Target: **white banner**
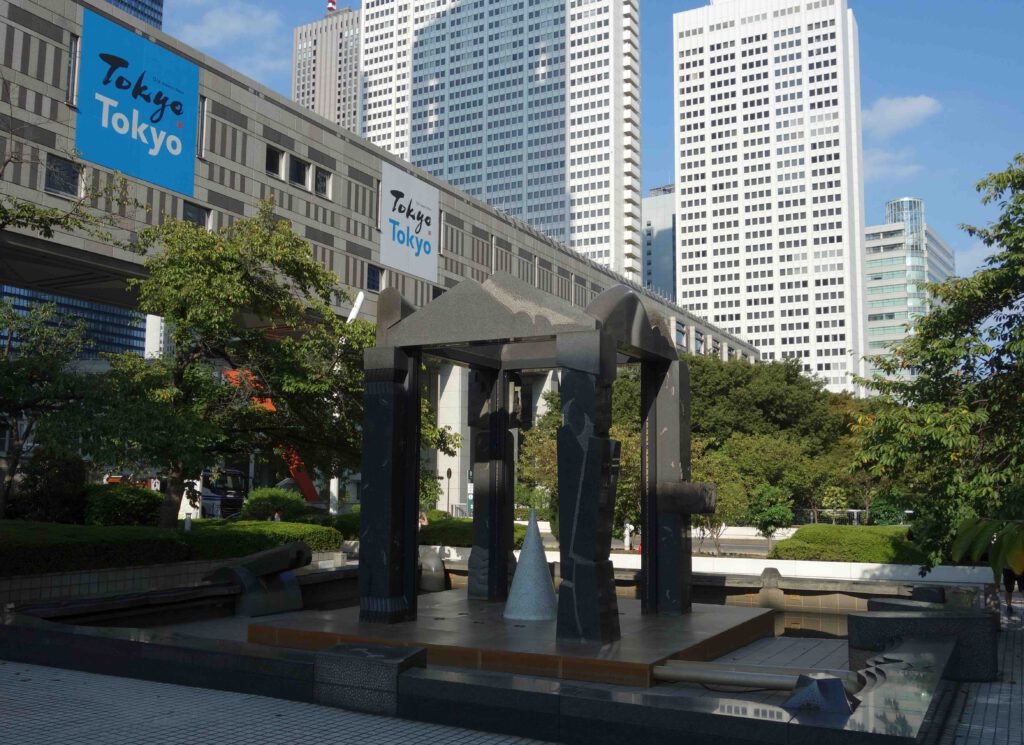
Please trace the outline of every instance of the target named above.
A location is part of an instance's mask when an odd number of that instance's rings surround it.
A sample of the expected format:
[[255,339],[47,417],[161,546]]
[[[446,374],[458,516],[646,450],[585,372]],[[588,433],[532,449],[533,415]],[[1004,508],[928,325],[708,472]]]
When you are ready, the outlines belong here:
[[433,282],[438,283],[438,257],[440,246],[441,227],[438,189],[384,161],[382,165],[379,226],[381,233],[380,260],[386,267]]

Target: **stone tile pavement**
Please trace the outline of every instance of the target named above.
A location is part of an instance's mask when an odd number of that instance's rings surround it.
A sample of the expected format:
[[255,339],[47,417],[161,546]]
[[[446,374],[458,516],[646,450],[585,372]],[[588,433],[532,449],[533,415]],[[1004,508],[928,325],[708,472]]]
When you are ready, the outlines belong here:
[[107,676],[0,660],[0,744],[5,745],[160,745],[209,743],[219,745],[248,745],[293,744],[328,745],[335,743],[426,745],[539,745],[537,741],[358,713],[252,695]]
[[952,719],[947,725],[943,742],[958,745],[1019,745],[1024,742],[1024,618],[1024,606],[1018,593],[1014,595],[1014,615],[1009,618],[1004,614],[1001,621],[1003,633],[999,634],[1000,678],[995,682],[962,684],[963,705],[957,721]]

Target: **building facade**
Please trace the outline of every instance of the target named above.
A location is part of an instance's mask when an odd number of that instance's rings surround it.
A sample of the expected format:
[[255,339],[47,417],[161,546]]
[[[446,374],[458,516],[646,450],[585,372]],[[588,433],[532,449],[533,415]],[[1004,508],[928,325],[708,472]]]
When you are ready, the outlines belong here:
[[677,193],[677,298],[681,305],[757,345],[764,360],[795,359],[805,373],[822,378],[831,391],[856,390],[850,375],[863,373],[862,256],[864,227],[857,25],[844,0],[712,0],[710,5],[674,15],[673,29],[675,73],[675,157]]
[[[359,318],[375,321],[380,290],[395,287],[412,306],[421,307],[467,278],[481,282],[501,271],[582,309],[603,291],[627,280],[519,221],[264,87],[259,87],[226,66],[98,1],[27,0],[0,11],[5,37],[30,52],[0,64],[0,69],[13,91],[10,118],[16,126],[0,140],[3,147],[21,147],[28,158],[13,165],[0,187],[13,197],[56,208],[120,170],[140,208],[97,201],[97,206],[116,214],[118,240],[167,217],[187,219],[215,230],[255,213],[262,199],[274,198],[275,212],[309,241],[314,256],[354,295],[364,294]],[[135,298],[125,291],[126,279],[144,276],[143,257],[114,243],[81,233],[61,232],[46,240],[21,230],[0,231],[0,276],[18,276],[26,288],[44,292],[61,291],[79,298],[134,309]],[[144,105],[131,98],[131,90],[103,84],[107,68],[94,66],[101,52],[116,50],[133,65],[142,58],[152,78],[174,79],[179,92],[175,108],[142,144],[132,139],[129,108]],[[634,285],[650,312],[681,351],[754,361],[758,351],[741,339]],[[437,395],[439,413],[460,432],[466,421],[464,368],[442,369]],[[468,447],[455,460],[439,463],[438,474],[454,473],[443,489],[457,505],[468,503]],[[150,156],[155,137],[171,145]],[[160,350],[160,332],[153,328],[151,349]],[[546,382],[540,381],[528,394],[536,401]],[[422,221],[422,232],[408,223],[415,212]],[[67,63],[76,50],[82,59],[77,68]],[[81,170],[68,157],[78,150]],[[336,310],[347,315],[351,306],[341,303]]]
[[[926,224],[924,202],[920,199],[905,197],[887,202],[885,209],[885,224],[866,227],[864,271],[867,355],[886,355],[889,348],[912,332],[914,319],[928,312],[931,300],[921,283],[941,283],[955,274],[955,260],[953,250]],[[868,374],[875,372],[875,367],[868,365]]]
[[293,29],[292,98],[298,103],[352,132],[358,132],[360,105],[359,48],[360,26],[360,11],[347,8],[329,10],[323,19]]
[[644,261],[643,276],[644,287],[674,302],[676,298],[675,246],[676,242],[674,185],[652,188],[642,202],[643,240]]
[[633,281],[641,283],[640,101],[639,0],[536,0],[526,3],[509,0],[438,0],[429,3],[392,0],[370,0],[364,4],[361,48],[362,108],[360,133],[372,142],[516,218]]

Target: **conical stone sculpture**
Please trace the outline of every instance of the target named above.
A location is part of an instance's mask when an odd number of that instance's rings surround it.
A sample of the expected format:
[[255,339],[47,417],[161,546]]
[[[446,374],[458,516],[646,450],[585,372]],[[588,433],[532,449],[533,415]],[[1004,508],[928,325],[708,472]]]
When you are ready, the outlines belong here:
[[555,620],[557,616],[557,601],[536,518],[535,511],[531,510],[527,532],[503,614],[505,619],[523,621],[540,621]]

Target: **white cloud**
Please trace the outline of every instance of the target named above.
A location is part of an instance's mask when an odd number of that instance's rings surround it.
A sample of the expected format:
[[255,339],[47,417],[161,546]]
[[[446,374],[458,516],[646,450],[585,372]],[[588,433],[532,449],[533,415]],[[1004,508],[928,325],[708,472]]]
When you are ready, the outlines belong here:
[[955,251],[955,260],[956,264],[955,269],[957,275],[965,277],[969,276],[982,267],[984,260],[993,253],[995,252],[995,248],[987,246],[979,240],[975,240],[968,248]]
[[863,155],[864,163],[864,181],[898,180],[910,177],[922,170],[922,166],[914,161],[914,154],[909,149],[891,150],[880,148],[865,148]]
[[919,125],[942,109],[940,102],[930,96],[920,95],[916,96],[891,98],[885,97],[880,98],[869,108],[862,111],[862,123],[865,130],[879,138],[883,139]]
[[292,34],[291,24],[286,24],[281,14],[275,9],[260,7],[255,3],[238,0],[178,0],[175,12],[166,14],[164,28],[166,32],[242,73],[284,93],[288,92],[291,62]]

